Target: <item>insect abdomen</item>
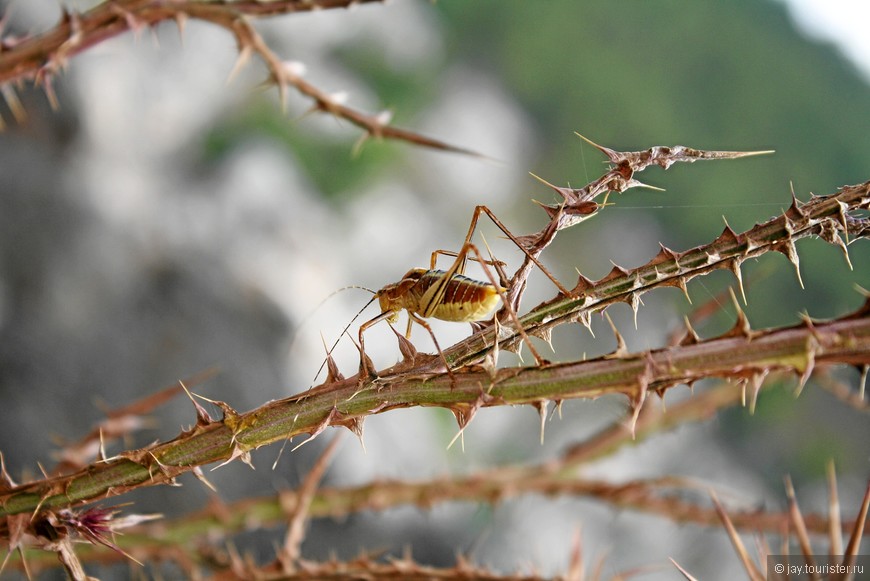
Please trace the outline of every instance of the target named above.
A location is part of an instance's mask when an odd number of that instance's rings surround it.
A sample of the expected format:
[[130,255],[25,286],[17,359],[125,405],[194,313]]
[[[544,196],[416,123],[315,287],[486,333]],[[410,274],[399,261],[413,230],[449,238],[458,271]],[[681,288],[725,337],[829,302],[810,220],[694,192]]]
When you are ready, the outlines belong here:
[[[452,275],[449,280],[442,298],[429,316],[442,320],[456,322],[470,322],[486,319],[498,303],[499,295],[497,288],[490,284],[472,279],[462,275]],[[427,291],[443,277],[445,272],[434,270],[425,272],[413,289],[418,292],[421,298],[425,296]],[[420,310],[416,311],[421,314]]]

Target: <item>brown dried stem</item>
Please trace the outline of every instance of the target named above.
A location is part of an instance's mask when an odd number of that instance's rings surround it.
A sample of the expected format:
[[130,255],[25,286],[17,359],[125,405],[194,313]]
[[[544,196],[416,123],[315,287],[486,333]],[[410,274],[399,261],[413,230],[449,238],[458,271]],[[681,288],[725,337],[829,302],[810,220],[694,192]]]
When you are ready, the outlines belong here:
[[346,120],[364,131],[364,138],[382,138],[395,139],[437,150],[476,156],[480,154],[415,132],[390,125],[386,114],[367,114],[340,103],[336,98],[304,79],[273,52],[251,23],[251,18],[272,16],[323,9],[344,8],[357,4],[379,2],[383,0],[282,0],[266,2],[246,1],[209,1],[109,0],[82,14],[65,12],[60,22],[50,30],[38,35],[19,38],[0,38],[0,88],[15,116],[20,118],[24,115],[13,90],[14,84],[29,80],[42,85],[51,103],[58,105],[52,87],[53,77],[68,64],[70,58],[101,42],[129,31],[135,31],[170,20],[176,21],[181,29],[188,18],[205,21],[219,26],[233,34],[240,48],[236,70],[256,54],[266,66],[273,82],[278,86],[282,104],[286,102],[286,90],[290,86],[313,102],[312,109]]

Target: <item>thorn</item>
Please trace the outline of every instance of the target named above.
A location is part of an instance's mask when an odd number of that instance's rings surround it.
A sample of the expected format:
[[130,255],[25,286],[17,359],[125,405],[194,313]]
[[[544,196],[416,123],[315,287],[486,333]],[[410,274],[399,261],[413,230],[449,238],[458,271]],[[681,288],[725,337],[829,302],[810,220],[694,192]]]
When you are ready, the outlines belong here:
[[697,333],[692,326],[690,320],[687,316],[684,316],[684,321],[686,328],[686,333],[683,337],[678,344],[682,346],[694,345],[700,342],[700,338]]
[[346,105],[350,99],[350,93],[347,91],[335,91],[329,95],[329,98],[327,108],[330,109]]
[[666,189],[655,186],[641,182],[633,178],[631,178],[627,183],[625,189],[636,187],[661,192],[666,192]]
[[733,288],[729,287],[729,294],[736,311],[737,319],[732,329],[723,335],[722,337],[743,337],[747,339],[751,339],[753,334],[746,314],[740,306]]
[[37,76],[37,84],[41,84],[52,111],[56,113],[60,110],[59,102],[53,84],[51,72],[44,72],[40,71]]
[[193,470],[194,476],[204,485],[213,492],[217,494],[217,489],[205,476],[200,466],[196,466]]
[[870,512],[870,483],[868,483],[864,496],[855,519],[855,523],[850,536],[845,552],[850,558],[850,563],[854,564],[857,557],[862,536],[862,531],[864,530],[868,512]]
[[690,296],[688,292],[687,284],[685,278],[682,276],[678,276],[676,280],[677,281],[677,285],[683,292],[689,304],[693,304]]
[[770,370],[766,368],[761,371],[754,373],[751,377],[751,385],[752,391],[750,400],[749,411],[750,415],[754,414],[756,408],[757,398],[764,381]]
[[747,572],[748,576],[751,581],[763,581],[764,577],[759,571],[751,559],[730,518],[724,508],[720,503],[717,496],[713,490],[710,490],[711,499],[715,507],[717,513],[722,521],[727,533]]
[[326,352],[326,357],[324,361],[321,365],[315,377],[315,382],[325,364],[327,368],[327,375],[326,382],[327,384],[345,380],[345,378],[338,368],[337,365],[332,357],[332,351],[327,346],[326,340],[322,333],[320,335],[323,347]]
[[367,452],[364,440],[364,422],[365,416],[356,419],[353,423],[349,428],[352,432],[356,435],[365,455],[367,455]]
[[327,356],[327,383],[332,383],[344,380],[344,376],[339,370],[331,354]]
[[581,531],[579,527],[575,530],[571,544],[571,550],[568,573],[564,576],[566,581],[583,581],[585,567],[583,559]]
[[594,285],[594,282],[590,279],[582,274],[576,267],[575,269],[578,275],[578,281],[571,293],[576,296],[583,293]]
[[841,512],[838,496],[835,465],[833,459],[829,459],[826,468],[828,485],[829,503],[828,511],[829,521],[829,540],[830,554],[835,555],[843,555]]
[[669,559],[672,563],[688,581],[699,581],[689,573],[672,558],[670,556]]
[[103,431],[100,425],[99,432],[99,443],[100,441],[98,456],[98,462],[105,462],[107,458],[105,450],[105,443]]
[[374,118],[378,125],[383,126],[389,125],[392,121],[394,116],[394,112],[390,109],[386,109],[376,114]]
[[867,381],[868,377],[868,373],[870,373],[870,365],[865,364],[862,369],[861,376],[859,382],[859,396],[862,401],[865,399],[865,394]]
[[413,364],[417,356],[418,352],[412,343],[403,335],[396,331],[392,324],[388,324],[389,328],[392,330],[398,341],[399,349],[403,358],[403,362]]
[[327,416],[316,425],[305,440],[291,449],[291,452],[295,451],[302,446],[312,441],[324,431],[326,427],[328,427],[336,416],[338,412],[337,408],[334,405]]
[[8,107],[17,123],[22,124],[26,123],[27,116],[26,112],[13,87],[9,83],[0,85],[0,91],[6,102]]
[[175,20],[178,30],[179,34],[179,38],[183,47],[184,44],[184,33],[186,29],[186,24],[188,19],[188,15],[183,12],[177,12],[175,15]]
[[600,151],[609,158],[612,162],[616,163],[620,158],[617,152],[609,148],[600,145],[592,141],[586,137],[579,133],[575,131],[574,133],[583,140],[594,147]]
[[368,131],[364,131],[360,136],[355,142],[351,149],[351,159],[358,159],[366,142],[372,137],[372,132]]
[[[839,246],[842,252],[846,262],[851,272],[855,270],[854,269],[851,261],[847,242],[844,242],[841,238],[837,237],[838,242],[837,245]],[[848,236],[848,232],[846,232],[846,236]]]
[[447,449],[449,451],[458,438],[461,440],[461,449],[463,453],[465,452],[464,441],[464,432],[465,426],[462,426],[457,433],[451,440],[448,444]]
[[789,514],[791,523],[794,527],[794,533],[798,540],[799,545],[804,556],[808,558],[813,554],[810,544],[808,535],[803,517],[799,506],[796,497],[791,478],[788,473],[784,478],[786,493],[789,509]]
[[639,378],[639,391],[637,396],[632,403],[633,408],[630,423],[630,431],[632,436],[632,440],[636,440],[636,426],[648,392],[648,379],[641,377],[643,378]]
[[638,291],[631,294],[630,304],[633,314],[634,325],[636,332],[638,329],[638,323],[637,318],[639,307],[639,305],[643,304]]
[[253,53],[252,47],[245,45],[239,49],[239,54],[229,75],[226,82],[227,85],[231,84],[240,72],[249,62]]
[[744,287],[741,269],[741,259],[735,258],[728,262],[730,268],[734,274],[739,286],[740,291],[742,300],[744,305],[748,305]]
[[462,451],[465,452],[464,443],[464,431],[471,422],[477,411],[486,401],[486,394],[481,391],[474,403],[470,404],[465,403],[460,406],[450,408],[460,428],[459,431],[450,442],[447,447],[448,451],[457,440],[461,438]]
[[603,314],[609,323],[617,341],[617,346],[614,352],[613,352],[605,357],[613,359],[625,357],[628,353],[627,345],[624,339],[617,329],[609,314],[605,311]]
[[548,402],[547,400],[542,400],[533,403],[532,405],[537,408],[540,418],[540,443],[543,447],[544,442],[545,428],[547,416]]
[[[579,190],[573,188],[556,186],[545,179],[529,171],[529,175],[530,175],[541,183],[552,189],[562,197],[567,202],[574,202],[578,201],[578,194]],[[537,203],[546,209],[548,207],[539,202]]]
[[679,256],[677,253],[660,242],[660,250],[655,258],[657,263],[662,262],[666,260],[673,261],[679,267]]
[[[179,381],[179,384],[182,388],[194,406],[197,416],[197,426],[206,426],[214,421],[206,409],[197,402],[193,395],[182,381]],[[204,398],[207,401],[212,401]]]
[[732,152],[736,155],[733,155],[734,158],[746,157],[762,155],[773,154],[775,153],[775,150],[759,150],[761,151],[739,152]]
[[784,214],[787,219],[787,226],[791,226],[790,222],[794,221],[796,222],[806,217],[804,211],[800,209],[801,203],[797,198],[794,189],[793,182],[789,181],[790,185],[791,204]]
[[553,353],[555,353],[555,349],[552,343],[552,328],[548,327],[542,327],[528,333],[531,335],[539,338],[546,342]]
[[595,338],[594,332],[591,326],[591,316],[589,311],[582,311],[579,316],[579,320],[582,325],[586,327],[592,337]]
[[812,336],[808,336],[807,357],[804,369],[799,379],[799,383],[795,395],[797,398],[802,392],[802,391],[814,370],[815,364],[815,350],[814,346],[815,340]]
[[8,472],[5,464],[5,460],[2,452],[0,452],[0,490],[7,488],[13,488],[17,486],[17,485]]
[[789,240],[785,245],[785,254],[790,262],[794,265],[795,270],[801,289],[805,289],[802,279],[799,263],[799,258],[793,241]]

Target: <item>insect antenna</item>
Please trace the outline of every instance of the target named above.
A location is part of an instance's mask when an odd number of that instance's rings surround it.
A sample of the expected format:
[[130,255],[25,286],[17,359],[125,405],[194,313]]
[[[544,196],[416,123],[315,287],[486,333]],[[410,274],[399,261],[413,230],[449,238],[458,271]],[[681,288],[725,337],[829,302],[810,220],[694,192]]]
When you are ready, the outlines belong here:
[[369,291],[373,294],[372,298],[362,307],[346,326],[332,345],[327,351],[326,357],[319,368],[312,382],[312,383],[316,382],[317,378],[322,371],[332,353],[342,338],[353,324],[370,304],[371,305],[378,297],[377,292],[371,290],[365,287],[353,285],[332,292],[330,297],[340,291],[348,289],[360,289]]
[[326,296],[297,323],[291,335],[288,350],[291,352],[300,334],[301,330],[304,326],[319,310],[325,303],[337,294],[344,291],[355,289],[364,290],[373,294],[376,292],[371,289],[363,286],[355,285],[349,285],[335,290]]

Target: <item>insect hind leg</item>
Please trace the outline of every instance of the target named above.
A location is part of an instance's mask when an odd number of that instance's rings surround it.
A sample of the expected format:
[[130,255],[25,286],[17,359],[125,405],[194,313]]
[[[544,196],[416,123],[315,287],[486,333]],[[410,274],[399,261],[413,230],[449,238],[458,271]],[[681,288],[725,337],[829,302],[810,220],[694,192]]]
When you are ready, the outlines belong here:
[[[508,278],[504,270],[507,265],[505,262],[495,259],[487,244],[487,249],[490,255],[490,259],[481,261],[478,257],[465,258],[482,264],[491,266],[496,269],[499,276],[501,286],[507,286],[508,282]],[[459,257],[460,253],[447,250],[436,250],[432,252],[430,263],[430,269],[435,270],[438,256]],[[464,264],[461,263],[457,269],[455,274],[464,274]]]
[[[443,298],[449,281],[465,263],[469,251],[475,255],[471,258],[479,262],[489,282],[496,290],[502,300],[503,304],[516,328],[518,333],[529,348],[538,365],[543,365],[547,362],[537,351],[524,329],[515,310],[508,300],[504,289],[496,280],[492,272],[487,264],[491,262],[484,259],[475,245],[470,242],[466,242],[457,254],[456,259],[450,269],[443,274],[440,286],[432,295],[421,313],[423,317],[429,317]],[[498,330],[493,340],[498,341]]]
[[[561,293],[567,296],[571,296],[571,292],[564,287],[560,282],[520,240],[509,231],[507,227],[503,224],[487,206],[483,205],[478,205],[473,212],[468,231],[465,239],[464,244],[470,244],[477,226],[481,214],[484,214],[521,250],[528,260],[535,264],[541,272],[551,280]],[[463,274],[465,263],[463,259],[459,272]],[[479,260],[480,255],[477,252]]]
[[409,311],[409,330],[410,328],[411,321],[415,322],[425,328],[429,334],[438,353],[450,378],[452,384],[455,388],[456,382],[455,377],[434,333],[430,325],[423,319]]

